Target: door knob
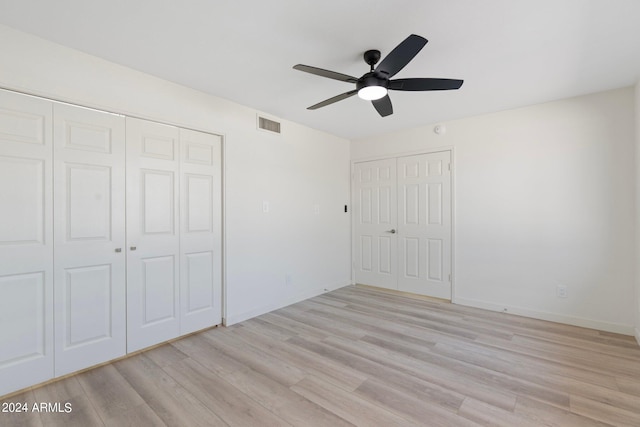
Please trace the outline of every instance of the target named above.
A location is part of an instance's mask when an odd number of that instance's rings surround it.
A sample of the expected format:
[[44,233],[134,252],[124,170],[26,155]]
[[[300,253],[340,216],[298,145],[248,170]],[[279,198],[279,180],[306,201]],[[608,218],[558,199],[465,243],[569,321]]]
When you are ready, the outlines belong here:
[[116,248],[115,251],[117,253],[119,253],[123,250],[120,248]]
[[134,251],[138,248],[135,246],[131,246],[130,249],[132,251]]
[[388,230],[387,232],[393,234],[397,233],[396,232],[396,230],[394,229],[390,229],[392,230]]

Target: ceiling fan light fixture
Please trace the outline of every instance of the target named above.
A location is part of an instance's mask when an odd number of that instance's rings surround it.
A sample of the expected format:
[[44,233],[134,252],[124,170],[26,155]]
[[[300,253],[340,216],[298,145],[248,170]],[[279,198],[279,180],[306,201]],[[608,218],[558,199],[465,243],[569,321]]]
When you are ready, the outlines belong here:
[[375,100],[380,99],[387,95],[387,88],[381,86],[374,85],[370,86],[366,86],[358,90],[358,96],[362,99],[372,101],[370,100]]
[[359,78],[341,73],[301,64],[294,65],[294,69],[323,77],[348,83],[355,84],[355,88],[308,107],[307,110],[315,110],[348,98],[358,94],[359,98],[370,101],[381,117],[386,117],[393,114],[393,107],[387,90],[406,91],[431,91],[460,89],[464,80],[435,78],[417,78],[391,79],[409,63],[428,42],[425,38],[414,34],[412,34],[399,44],[379,63],[381,55],[379,50],[369,50],[364,53],[363,58],[370,67],[370,71]]

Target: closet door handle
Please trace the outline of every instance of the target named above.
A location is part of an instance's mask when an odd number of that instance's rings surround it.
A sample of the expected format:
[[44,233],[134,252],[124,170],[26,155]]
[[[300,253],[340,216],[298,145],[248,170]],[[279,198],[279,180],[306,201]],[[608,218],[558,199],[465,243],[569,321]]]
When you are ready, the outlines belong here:
[[117,248],[116,247],[115,252],[118,253],[122,252],[122,249],[121,248]]
[[130,249],[132,251],[134,251],[138,248],[135,246],[131,246]]
[[390,230],[385,231],[392,234],[394,234],[396,233],[396,230],[394,229],[392,229]]

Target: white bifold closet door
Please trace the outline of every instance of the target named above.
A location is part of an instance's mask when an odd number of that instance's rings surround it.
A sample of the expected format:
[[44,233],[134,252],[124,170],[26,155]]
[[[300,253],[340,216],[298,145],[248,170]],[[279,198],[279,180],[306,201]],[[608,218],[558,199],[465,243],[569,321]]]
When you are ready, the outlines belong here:
[[452,235],[450,150],[359,163],[355,164],[353,201],[354,209],[354,267],[355,279],[358,283],[451,300]]
[[355,226],[357,232],[355,240],[355,277],[357,283],[397,290],[397,195],[396,172],[396,159],[385,159],[381,160],[356,163],[355,168],[354,206]]
[[426,154],[398,157],[398,257],[399,261],[398,290],[451,300],[451,193],[450,152],[445,151]]
[[177,337],[180,331],[179,314],[179,263],[180,251],[179,228],[179,128],[137,119],[127,118],[127,304],[127,351],[131,352]]
[[125,267],[124,245],[125,241],[125,122],[122,116],[61,104],[54,104],[54,162],[55,279],[55,375],[59,376],[122,356],[126,354]]
[[52,378],[54,373],[53,342],[53,273],[52,176],[52,102],[11,93],[0,90],[0,395],[8,393]]
[[181,335],[222,323],[222,284],[221,201],[221,147],[221,136],[181,129],[180,134],[181,160],[180,168],[182,192],[181,196],[180,269],[180,331]]
[[128,351],[132,352],[191,332],[221,323],[221,140],[219,136],[197,132],[137,119],[127,118],[127,218],[128,262],[127,270]]

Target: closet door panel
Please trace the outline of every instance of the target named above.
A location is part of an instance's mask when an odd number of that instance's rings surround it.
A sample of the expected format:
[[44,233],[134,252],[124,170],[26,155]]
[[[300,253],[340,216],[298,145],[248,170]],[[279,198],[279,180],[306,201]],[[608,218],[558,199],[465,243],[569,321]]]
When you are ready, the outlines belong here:
[[127,117],[127,284],[128,337],[127,350],[131,352],[177,337],[180,333],[179,312],[179,203],[179,129],[174,127]]
[[184,334],[222,323],[221,282],[222,278],[221,271],[222,248],[221,241],[221,157],[222,141],[220,136],[188,130],[180,129],[181,143],[181,212],[182,224],[180,233],[181,293],[181,326],[180,333]]
[[398,157],[399,233],[399,263],[398,290],[444,299],[451,299],[451,210],[451,173],[450,169],[451,155],[449,151]]
[[122,356],[126,353],[125,258],[123,250],[125,241],[125,201],[124,184],[125,162],[124,117],[68,105],[54,104],[55,260],[55,322],[56,342],[55,373],[59,376]]
[[0,90],[0,195],[0,312],[0,396],[52,378],[54,374],[53,343],[53,234],[52,213],[53,209],[52,164],[52,102]]

